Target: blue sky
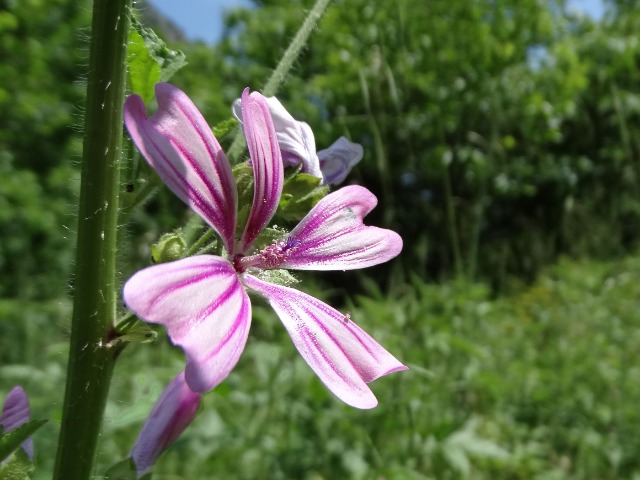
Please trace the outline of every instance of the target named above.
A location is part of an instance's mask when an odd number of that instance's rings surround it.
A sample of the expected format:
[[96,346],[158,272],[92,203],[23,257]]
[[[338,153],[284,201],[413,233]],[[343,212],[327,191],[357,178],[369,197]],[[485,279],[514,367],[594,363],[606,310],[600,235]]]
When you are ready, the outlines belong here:
[[[225,10],[239,6],[251,6],[251,0],[148,0],[155,6],[182,28],[189,39],[196,40],[202,40],[208,43],[213,43],[220,38],[222,31],[222,15]],[[598,19],[602,17],[604,9],[602,0],[570,0],[569,4],[575,9],[583,11],[594,18]]]

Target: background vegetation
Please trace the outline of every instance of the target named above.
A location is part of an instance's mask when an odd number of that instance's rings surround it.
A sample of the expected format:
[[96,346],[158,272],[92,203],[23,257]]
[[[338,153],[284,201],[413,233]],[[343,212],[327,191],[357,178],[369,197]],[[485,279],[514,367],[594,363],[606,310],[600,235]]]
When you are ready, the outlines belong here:
[[[599,22],[571,12],[562,0],[400,0],[396,2],[335,1],[279,96],[295,117],[311,123],[319,149],[343,134],[365,146],[365,157],[347,181],[365,185],[377,194],[380,202],[368,222],[400,231],[406,246],[399,260],[362,272],[305,278],[306,286],[344,310],[412,368],[372,385],[382,405],[368,413],[339,405],[304,365],[272,313],[259,308],[247,352],[230,378],[210,395],[199,418],[158,466],[157,478],[388,479],[461,478],[640,479],[638,418],[640,325],[637,246],[640,233],[640,7],[629,1],[609,1],[606,17]],[[53,418],[35,438],[40,478],[47,478],[52,465],[64,380],[77,187],[81,108],[90,4],[85,0],[0,0],[0,359],[0,394],[19,382],[30,392],[35,418]],[[266,0],[228,15],[224,39],[216,46],[175,42],[170,47],[185,50],[189,64],[172,80],[191,95],[213,125],[230,116],[230,104],[244,86],[262,86],[311,5],[309,1]],[[149,409],[166,382],[181,368],[182,356],[164,342],[127,349],[116,373],[97,477],[109,465],[126,456]],[[185,224],[184,208],[162,191],[125,228],[127,258],[138,266],[148,263],[149,246],[162,232]]]

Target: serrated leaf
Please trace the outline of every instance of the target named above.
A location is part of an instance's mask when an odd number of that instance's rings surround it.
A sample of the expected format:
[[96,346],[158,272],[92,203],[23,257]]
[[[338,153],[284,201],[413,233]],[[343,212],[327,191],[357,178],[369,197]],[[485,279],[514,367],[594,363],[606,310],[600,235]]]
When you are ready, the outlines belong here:
[[132,93],[138,94],[146,104],[154,97],[154,85],[160,81],[160,65],[151,55],[142,37],[136,29],[131,29],[130,36],[130,42],[128,50],[128,65],[129,83]]
[[169,49],[163,40],[159,38],[151,28],[144,27],[140,22],[134,19],[132,24],[134,28],[142,38],[146,46],[151,57],[156,60],[160,68],[160,76],[159,80],[163,82],[168,80],[180,69],[187,65],[186,56],[182,51]]
[[30,480],[30,475],[34,470],[34,466],[25,452],[20,448],[15,454],[10,457],[7,462],[0,465],[0,480]]
[[10,454],[19,448],[21,444],[43,425],[48,422],[45,420],[32,420],[7,433],[3,433],[0,437],[0,461],[8,458]]
[[133,27],[130,33],[130,44],[128,53],[129,81],[132,92],[140,95],[144,102],[148,103],[154,96],[154,87],[156,83],[169,80],[178,70],[187,64],[184,52],[171,50],[155,33],[152,29],[145,27],[134,18],[132,22]]

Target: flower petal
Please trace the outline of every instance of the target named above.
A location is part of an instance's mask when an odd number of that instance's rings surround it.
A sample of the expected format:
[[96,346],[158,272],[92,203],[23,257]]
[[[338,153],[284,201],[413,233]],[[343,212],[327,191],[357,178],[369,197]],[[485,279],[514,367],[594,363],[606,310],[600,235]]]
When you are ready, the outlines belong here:
[[201,401],[201,395],[190,390],[185,380],[185,375],[183,371],[173,379],[165,389],[154,405],[138,437],[130,455],[135,464],[137,472],[137,478],[140,478],[150,471],[162,452],[168,448],[190,424],[195,417]]
[[[0,424],[3,428],[5,433],[12,431],[29,421],[30,417],[30,412],[28,396],[21,386],[15,386],[9,393],[6,398],[3,407],[2,413],[0,416]],[[34,456],[34,451],[32,438],[29,438],[22,443],[22,447],[32,461]]]
[[222,258],[208,255],[200,255],[173,262],[153,266],[137,272],[125,283],[123,295],[126,305],[141,318],[149,322],[164,325],[173,343],[182,347],[187,355],[186,380],[192,391],[201,392],[210,390],[224,380],[236,364],[245,346],[251,321],[251,306],[248,297],[231,264]]
[[171,190],[192,209],[196,212],[221,236],[227,250],[232,253],[236,216],[237,194],[234,180],[229,162],[202,115],[184,92],[167,83],[158,83],[156,87],[156,96],[159,107],[157,112],[147,119],[146,109],[143,100],[137,95],[128,96],[124,106],[124,119],[132,140],[145,158]]
[[270,113],[264,98],[261,94],[254,92],[250,94],[248,87],[242,94],[242,115],[245,134],[254,174],[254,195],[251,209],[247,223],[239,245],[238,252],[243,253],[249,249],[261,231],[268,223],[277,209],[283,186],[283,166],[281,154]]
[[291,232],[288,243],[293,245],[280,268],[323,270],[342,270],[362,268],[385,262],[398,255],[402,248],[402,240],[398,234],[390,230],[363,225],[363,217],[375,207],[378,199],[364,187],[352,185],[340,189],[324,197],[300,222]]
[[[302,164],[301,172],[322,178],[322,174],[316,150],[314,135],[309,125],[304,122],[296,121],[288,112],[276,97],[265,97],[273,122],[277,138],[281,150],[284,167],[295,167]],[[237,119],[242,123],[241,100],[237,99],[233,104],[232,110]]]
[[349,405],[363,409],[372,408],[377,405],[377,399],[366,384],[384,375],[407,368],[346,316],[316,298],[293,289],[264,282],[250,275],[245,275],[245,282],[248,287],[267,299],[282,321],[300,354],[332,393]]
[[350,141],[342,136],[329,147],[317,153],[320,162],[320,166],[325,184],[331,184],[335,185],[343,182],[348,174],[355,165],[360,162],[363,157],[363,147],[359,144]]

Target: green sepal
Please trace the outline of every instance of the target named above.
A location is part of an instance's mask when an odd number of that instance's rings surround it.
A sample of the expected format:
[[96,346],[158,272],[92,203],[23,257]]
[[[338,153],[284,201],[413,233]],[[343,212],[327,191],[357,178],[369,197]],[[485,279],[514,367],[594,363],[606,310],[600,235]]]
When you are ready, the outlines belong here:
[[28,480],[32,477],[30,475],[35,469],[33,464],[26,453],[23,449],[18,449],[4,464],[0,465],[0,480]]
[[293,276],[290,272],[284,269],[271,269],[267,270],[263,270],[256,274],[257,277],[266,282],[278,285],[285,286],[289,286],[294,284],[299,283],[299,280]]
[[9,432],[0,434],[0,461],[4,460],[10,456],[12,452],[16,451],[24,441],[28,439],[37,430],[49,420],[32,420]]
[[283,190],[276,215],[281,217],[288,221],[297,221],[303,218],[329,191],[328,187],[320,185],[321,179],[312,175],[304,173],[296,173],[287,177],[284,183]]
[[118,337],[118,340],[123,342],[140,343],[151,343],[156,341],[158,336],[158,332],[152,327],[146,324],[142,323],[137,323],[133,328],[122,335]]
[[176,230],[176,231],[162,235],[158,243],[151,245],[152,262],[157,263],[164,263],[174,261],[182,258],[187,248],[186,243],[182,237],[182,234],[180,230]]
[[231,117],[227,119],[220,122],[214,126],[212,128],[213,133],[216,138],[219,139],[225,136],[235,129],[238,125],[237,119]]
[[[107,480],[136,480],[137,476],[135,465],[132,458],[129,457],[111,466],[105,473],[104,478]],[[146,476],[142,478],[151,478]]]
[[254,185],[252,168],[245,162],[236,165],[233,169],[233,174],[236,180],[238,196],[238,214],[236,224],[236,232],[242,233],[248,219],[250,212],[253,196],[253,189]]
[[146,104],[154,97],[154,86],[157,82],[167,81],[181,68],[187,64],[186,58],[183,52],[171,50],[155,33],[152,29],[145,27],[133,17],[132,22],[133,27],[130,32],[130,44],[128,53],[129,75],[130,86],[132,91],[140,95]]

